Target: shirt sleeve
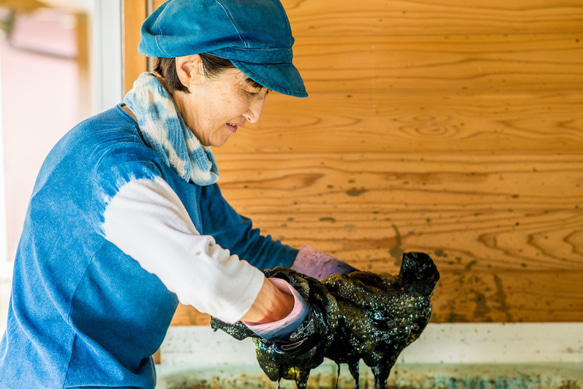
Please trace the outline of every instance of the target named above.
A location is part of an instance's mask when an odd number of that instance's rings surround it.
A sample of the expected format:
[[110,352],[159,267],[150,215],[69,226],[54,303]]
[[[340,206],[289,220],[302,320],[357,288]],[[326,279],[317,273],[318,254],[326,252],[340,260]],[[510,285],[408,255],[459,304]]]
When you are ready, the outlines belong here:
[[113,196],[108,200],[103,213],[102,231],[105,238],[139,263],[143,269],[158,276],[167,288],[176,294],[181,303],[191,305],[200,311],[210,314],[226,322],[236,322],[250,309],[264,281],[263,273],[216,243],[215,239],[209,235],[201,235],[192,222],[180,199],[167,182],[158,176],[131,179],[121,185]]

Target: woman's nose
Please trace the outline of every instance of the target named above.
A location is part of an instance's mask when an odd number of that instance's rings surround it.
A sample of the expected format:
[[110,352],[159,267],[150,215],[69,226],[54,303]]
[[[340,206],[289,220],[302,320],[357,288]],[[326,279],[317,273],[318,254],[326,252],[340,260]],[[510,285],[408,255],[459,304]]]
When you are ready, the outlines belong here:
[[258,98],[253,101],[246,112],[243,115],[248,122],[252,124],[258,122],[261,115],[262,110],[265,100],[265,96],[260,97],[262,98]]

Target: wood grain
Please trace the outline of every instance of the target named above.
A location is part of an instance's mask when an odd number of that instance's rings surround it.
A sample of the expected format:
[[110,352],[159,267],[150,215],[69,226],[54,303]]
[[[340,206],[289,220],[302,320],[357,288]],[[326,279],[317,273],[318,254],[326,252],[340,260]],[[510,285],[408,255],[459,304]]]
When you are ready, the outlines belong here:
[[583,173],[583,153],[552,155],[536,153],[518,156],[511,154],[465,154],[445,155],[438,153],[425,155],[369,153],[365,154],[281,154],[219,155],[222,176],[221,187],[225,196],[237,211],[252,218],[261,230],[294,246],[310,244],[332,253],[362,268],[384,271],[395,270],[389,264],[385,268],[382,263],[394,249],[425,251],[448,259],[443,265],[461,271],[468,266],[489,269],[583,270]]
[[124,42],[123,47],[123,85],[124,95],[133,88],[133,83],[141,73],[147,70],[147,58],[139,54],[137,49],[140,39],[140,28],[143,21],[146,17],[146,0],[123,0],[123,38]]
[[525,152],[536,151],[577,151],[583,149],[583,93],[567,91],[560,93],[489,95],[478,95],[472,96],[405,93],[336,93],[316,94],[302,100],[274,94],[269,96],[263,111],[262,120],[256,125],[244,127],[216,152],[220,154],[235,152],[289,152],[296,153],[319,152],[354,153],[377,152],[434,152],[503,151]]
[[583,23],[583,4],[577,0],[524,0],[510,1],[498,0],[494,1],[474,0],[404,0],[398,1],[368,0],[359,2],[344,0],[282,0],[288,13],[294,34],[298,39],[307,36],[325,36],[336,40],[346,34],[376,37],[387,33],[391,35],[415,35],[420,33],[438,35],[496,34],[546,33],[552,31],[565,31],[580,30]]
[[93,111],[92,105],[91,70],[90,58],[91,58],[89,41],[90,43],[90,29],[89,18],[87,14],[82,12],[77,11],[75,14],[76,26],[76,43],[77,51],[76,60],[78,65],[79,101],[78,105],[79,117],[89,117]]
[[443,273],[434,296],[434,313],[432,318],[433,322],[552,322],[571,321],[575,322],[583,320],[583,292],[576,286],[583,276],[583,272],[579,271],[543,272],[529,271],[481,272],[466,271],[451,273]]
[[371,40],[368,36],[354,35],[334,39],[323,37],[307,37],[299,40],[294,50],[295,59],[310,92],[375,91],[405,92],[446,90],[454,94],[490,93],[520,93],[555,90],[576,89],[574,83],[582,84],[583,76],[581,66],[583,59],[583,31],[545,34],[444,36],[438,35],[395,36],[391,34],[381,35]]

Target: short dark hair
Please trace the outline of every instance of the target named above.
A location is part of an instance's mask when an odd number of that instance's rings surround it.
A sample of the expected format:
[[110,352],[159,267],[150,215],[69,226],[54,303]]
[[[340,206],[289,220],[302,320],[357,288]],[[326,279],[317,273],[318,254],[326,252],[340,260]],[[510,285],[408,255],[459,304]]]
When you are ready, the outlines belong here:
[[[154,67],[154,71],[164,78],[170,92],[179,91],[190,93],[189,89],[184,85],[181,82],[176,71],[176,63],[175,58],[155,58]],[[231,61],[204,53],[200,55],[203,66],[203,70],[206,77],[211,78],[215,77],[225,70],[235,68]]]

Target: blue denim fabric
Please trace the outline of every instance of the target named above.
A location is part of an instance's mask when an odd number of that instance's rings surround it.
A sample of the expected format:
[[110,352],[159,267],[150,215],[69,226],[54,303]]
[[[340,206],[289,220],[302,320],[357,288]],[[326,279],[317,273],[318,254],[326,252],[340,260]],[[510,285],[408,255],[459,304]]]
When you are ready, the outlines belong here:
[[157,177],[165,180],[179,196],[198,231],[214,237],[217,243],[260,269],[291,265],[298,251],[262,235],[252,225],[250,220],[237,214],[223,198],[217,185],[201,186],[186,182],[157,155],[143,140],[135,122],[118,106],[80,124],[66,135],[49,154],[38,176],[28,210],[14,266],[13,285],[6,332],[0,343],[0,388],[64,388],[68,387],[153,388],[155,384],[155,371],[151,356],[161,345],[178,303],[177,299],[156,276],[144,270],[138,263],[104,238],[101,227],[108,202],[124,183],[132,180]]
[[168,58],[205,53],[230,60],[235,66],[249,77],[267,88],[277,92],[297,97],[306,97],[307,93],[302,78],[292,62],[293,54],[292,48],[294,40],[287,15],[279,0],[169,0],[158,8],[143,24],[141,30],[141,40],[137,51],[151,57],[164,57]]

